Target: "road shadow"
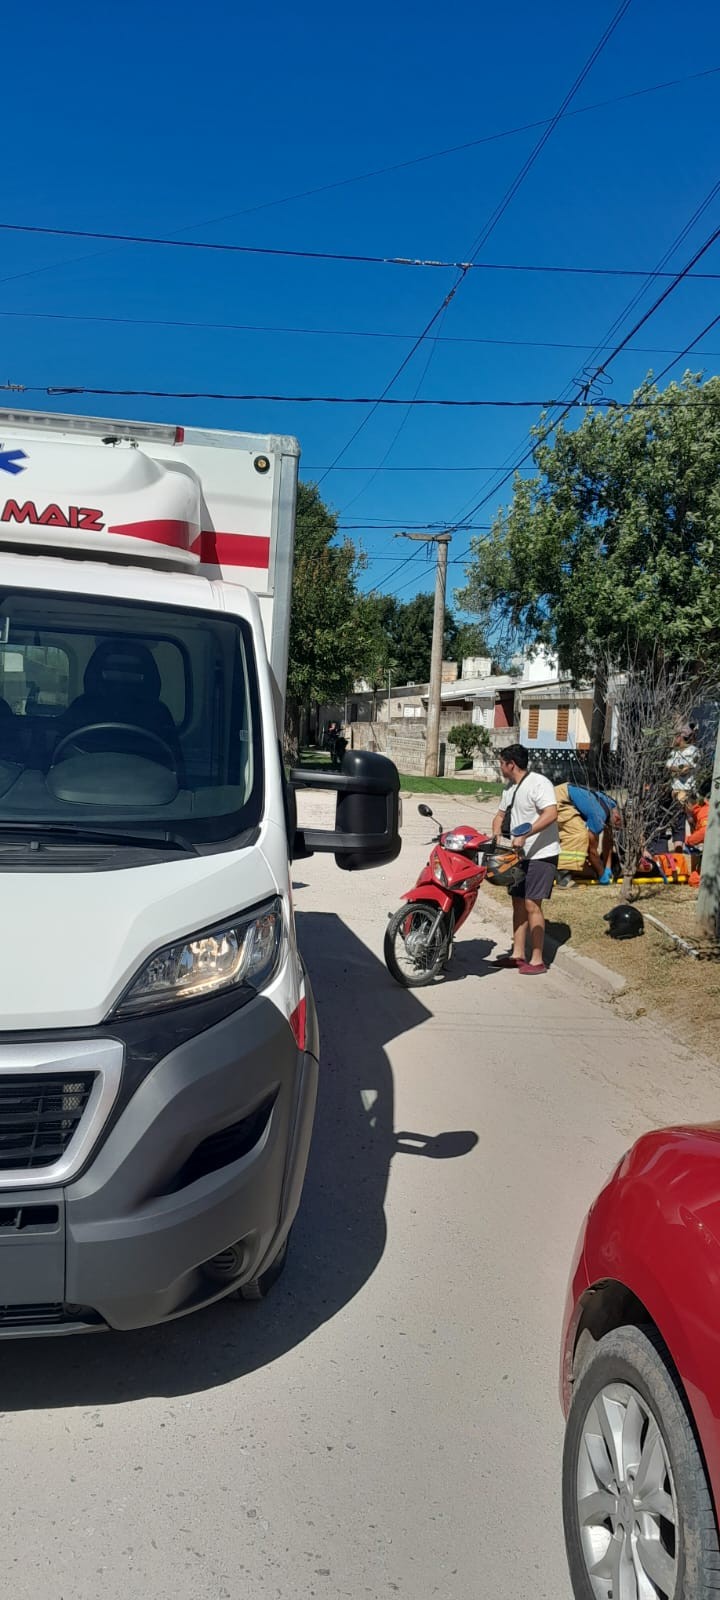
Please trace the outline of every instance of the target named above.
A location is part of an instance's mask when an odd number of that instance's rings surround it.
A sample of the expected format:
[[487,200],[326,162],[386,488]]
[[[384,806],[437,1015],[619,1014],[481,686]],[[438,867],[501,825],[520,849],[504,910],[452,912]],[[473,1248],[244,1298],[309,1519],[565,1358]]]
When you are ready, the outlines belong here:
[[546,933],[547,939],[544,958],[547,965],[552,966],[559,948],[571,940],[571,927],[563,921],[546,920]]
[[255,1305],[226,1300],[198,1314],[160,1328],[129,1334],[4,1342],[0,1409],[18,1411],[128,1403],[152,1396],[185,1396],[228,1383],[272,1362],[298,1345],[351,1301],[371,1276],[383,1256],[386,1240],[385,1195],[392,1158],[454,1159],[466,1155],[478,1142],[474,1130],[395,1133],[393,1075],[385,1048],[395,1039],[431,1019],[422,998],[391,983],[385,968],[336,915],[298,912],[297,921],[301,947],[310,972],[320,1020],[322,1058],[319,1100],[308,1174],[285,1273],[266,1302]]
[[475,938],[463,939],[462,932],[455,941],[451,961],[444,975],[444,982],[461,982],[470,977],[489,976],[501,970],[495,963],[493,956],[497,942],[492,938]]

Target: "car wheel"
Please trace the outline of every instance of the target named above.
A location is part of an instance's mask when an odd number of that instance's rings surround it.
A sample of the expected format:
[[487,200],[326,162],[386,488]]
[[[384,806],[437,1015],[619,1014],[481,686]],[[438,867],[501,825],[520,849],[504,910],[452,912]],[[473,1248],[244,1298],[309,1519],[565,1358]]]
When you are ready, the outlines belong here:
[[259,1301],[265,1299],[281,1275],[286,1265],[289,1247],[289,1234],[274,1259],[262,1274],[241,1286],[237,1292],[239,1298],[245,1301]]
[[575,1600],[709,1600],[720,1595],[720,1559],[717,1528],[705,1470],[671,1359],[654,1331],[627,1327],[614,1330],[585,1351],[575,1385],[567,1424],[563,1463],[563,1514],[568,1558]]

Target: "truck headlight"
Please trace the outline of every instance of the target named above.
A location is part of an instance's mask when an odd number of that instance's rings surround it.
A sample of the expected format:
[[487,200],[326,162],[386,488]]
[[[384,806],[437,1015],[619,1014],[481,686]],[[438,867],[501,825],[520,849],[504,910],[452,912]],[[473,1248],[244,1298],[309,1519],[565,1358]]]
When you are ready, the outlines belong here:
[[283,939],[282,901],[276,899],[261,910],[237,918],[173,943],[157,951],[141,968],[115,1007],[114,1015],[128,1015],[214,994],[244,984],[257,991],[265,987],[278,967]]

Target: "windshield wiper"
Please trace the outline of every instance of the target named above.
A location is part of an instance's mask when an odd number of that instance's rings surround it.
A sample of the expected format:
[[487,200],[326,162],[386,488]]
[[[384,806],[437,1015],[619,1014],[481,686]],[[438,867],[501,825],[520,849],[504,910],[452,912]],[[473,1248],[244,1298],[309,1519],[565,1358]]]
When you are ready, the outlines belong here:
[[100,843],[122,847],[137,847],[162,850],[176,850],[184,853],[197,854],[197,848],[186,836],[166,828],[162,833],[116,831],[108,829],[97,829],[83,825],[64,824],[49,822],[25,822],[0,819],[0,840],[9,833],[40,843],[43,839],[52,838],[64,839],[68,841]]

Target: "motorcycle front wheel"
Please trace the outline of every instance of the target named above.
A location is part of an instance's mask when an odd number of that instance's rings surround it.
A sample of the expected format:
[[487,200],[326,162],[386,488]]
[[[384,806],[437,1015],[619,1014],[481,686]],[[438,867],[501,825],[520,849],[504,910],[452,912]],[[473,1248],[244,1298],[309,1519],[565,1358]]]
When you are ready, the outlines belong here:
[[415,902],[401,906],[389,919],[384,940],[384,958],[391,976],[401,985],[408,988],[428,985],[435,980],[447,963],[452,945],[449,919],[445,914],[438,920],[437,906],[431,903]]

